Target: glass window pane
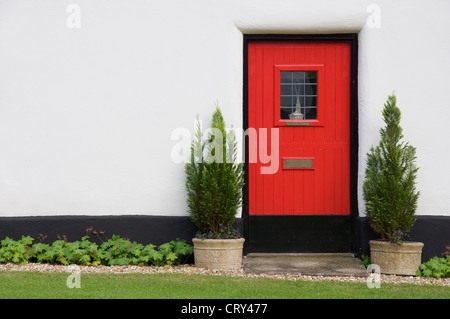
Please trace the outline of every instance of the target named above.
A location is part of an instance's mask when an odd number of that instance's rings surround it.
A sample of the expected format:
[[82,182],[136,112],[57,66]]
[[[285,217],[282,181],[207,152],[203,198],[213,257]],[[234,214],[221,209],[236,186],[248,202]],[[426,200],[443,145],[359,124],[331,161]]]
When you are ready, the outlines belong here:
[[317,83],[317,72],[315,71],[310,71],[308,72],[304,72],[306,73],[305,76],[305,82],[308,83]]
[[288,85],[281,85],[280,92],[281,95],[292,95],[292,85],[290,84],[286,84]]
[[280,119],[295,119],[299,120],[306,119],[317,119],[317,71],[280,71]]
[[306,85],[304,86],[305,88],[305,93],[303,94],[308,95],[317,95],[317,85]]
[[305,119],[317,119],[317,108],[305,108]]
[[280,98],[280,106],[283,107],[292,107],[293,105],[292,100],[292,96],[290,96],[284,97],[284,96]]
[[293,87],[293,95],[296,96],[301,96],[305,95],[304,88],[305,90],[305,86],[304,85],[294,84]]
[[317,98],[315,97],[305,97],[305,105],[304,105],[305,107],[309,106],[313,106],[316,107],[317,105]]
[[292,83],[292,73],[294,72],[287,72],[284,71],[280,72],[280,82],[283,83]]
[[289,120],[290,118],[289,119],[289,114],[293,113],[291,108],[287,109],[281,108],[281,110],[280,119],[285,120]]
[[293,74],[293,83],[304,83],[305,81],[305,72],[300,72],[296,71],[298,72],[292,72]]

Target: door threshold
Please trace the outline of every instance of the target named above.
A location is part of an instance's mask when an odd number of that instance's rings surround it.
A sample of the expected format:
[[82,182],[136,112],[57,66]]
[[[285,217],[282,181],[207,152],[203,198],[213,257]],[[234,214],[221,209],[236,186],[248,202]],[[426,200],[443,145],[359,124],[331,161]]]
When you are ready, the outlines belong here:
[[354,276],[363,277],[368,275],[366,268],[362,265],[360,260],[350,253],[260,253],[251,253],[243,258],[244,271],[248,273],[263,274],[294,274],[322,276]]

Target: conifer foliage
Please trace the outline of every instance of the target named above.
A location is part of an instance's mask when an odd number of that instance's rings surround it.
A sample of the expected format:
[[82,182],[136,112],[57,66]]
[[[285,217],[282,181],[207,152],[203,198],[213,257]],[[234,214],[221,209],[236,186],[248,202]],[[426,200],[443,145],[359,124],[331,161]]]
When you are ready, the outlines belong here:
[[365,179],[363,185],[363,196],[366,203],[366,212],[370,225],[374,231],[380,235],[382,240],[399,243],[406,238],[407,233],[411,230],[416,220],[415,214],[419,193],[416,189],[416,176],[418,169],[415,165],[416,155],[416,148],[402,141],[403,135],[400,125],[401,113],[397,105],[396,97],[393,93],[388,98],[382,113],[386,127],[380,129],[381,140],[376,148],[372,146],[367,156]]
[[216,107],[209,132],[207,141],[203,141],[203,134],[198,117],[194,133],[194,138],[191,144],[191,153],[190,162],[186,164],[185,169],[186,177],[185,186],[187,193],[187,203],[192,220],[200,230],[199,237],[216,238],[227,238],[236,237],[236,231],[231,228],[238,210],[242,203],[242,190],[244,183],[243,163],[236,163],[237,157],[237,142],[234,130],[225,131],[225,123],[220,108]]

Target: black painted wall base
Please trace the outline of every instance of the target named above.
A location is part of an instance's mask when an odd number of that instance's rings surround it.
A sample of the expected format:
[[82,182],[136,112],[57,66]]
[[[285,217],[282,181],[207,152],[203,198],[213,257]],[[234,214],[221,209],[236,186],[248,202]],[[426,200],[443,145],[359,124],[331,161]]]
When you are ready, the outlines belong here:
[[[327,222],[320,216],[284,216],[284,220],[273,216],[249,216],[249,228],[247,232],[243,233],[244,223],[242,218],[236,219],[235,225],[241,233],[246,235],[246,253],[254,251],[280,252],[353,252],[358,256],[370,254],[369,240],[377,239],[377,235],[370,229],[367,219],[363,217],[357,218],[353,232],[350,223],[350,216],[328,216]],[[157,245],[179,238],[184,239],[190,244],[197,231],[196,227],[188,216],[147,216],[136,215],[132,216],[54,216],[32,217],[0,217],[0,240],[7,236],[18,240],[23,235],[29,235],[37,240],[38,234],[42,233],[47,235],[46,243],[50,243],[57,239],[57,235],[66,235],[69,241],[79,240],[85,233],[86,228],[91,227],[97,230],[104,230],[108,239],[114,234],[126,237],[143,244],[151,243]],[[450,243],[450,216],[419,216],[410,234],[411,240],[424,242],[422,260],[426,261],[435,256],[440,256]]]
[[[50,243],[56,240],[58,235],[65,235],[69,241],[79,240],[86,235],[86,230],[89,226],[98,231],[101,230],[105,232],[105,236],[110,239],[112,235],[120,235],[138,243],[159,245],[168,242],[177,238],[184,239],[188,243],[192,245],[192,241],[198,229],[192,222],[190,216],[156,216],[134,215],[126,216],[123,215],[119,216],[53,216],[31,217],[0,217],[0,241],[7,236],[14,239],[19,239],[23,235],[28,235],[36,239],[40,233],[48,236],[45,242]],[[242,235],[242,220],[237,218],[234,225]],[[96,236],[92,235],[90,237],[94,240]]]
[[191,240],[197,231],[196,227],[191,221],[190,217],[186,217],[178,216],[174,217],[162,216],[142,216],[138,215],[128,216],[56,216],[34,217],[8,217],[0,218],[0,240],[7,236],[17,239],[24,235],[29,235],[36,239],[39,233],[48,235],[46,242],[50,243],[57,239],[57,235],[66,235],[69,241],[81,240],[79,239],[86,234],[86,228],[92,227],[96,230],[103,230],[107,238],[111,238],[112,234],[121,236],[143,244],[150,244],[158,245],[178,238],[185,239],[188,243],[192,244]]
[[350,230],[351,216],[347,216],[327,215],[323,216],[317,215],[253,215],[249,217],[247,252],[288,252],[305,253],[328,252],[336,253],[339,252],[350,252],[352,249],[352,238]]

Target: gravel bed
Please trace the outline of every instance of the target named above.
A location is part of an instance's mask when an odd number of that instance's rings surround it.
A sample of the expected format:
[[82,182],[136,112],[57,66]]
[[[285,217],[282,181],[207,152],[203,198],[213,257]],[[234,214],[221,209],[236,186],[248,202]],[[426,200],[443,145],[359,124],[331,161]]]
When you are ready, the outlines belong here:
[[[261,278],[271,278],[283,280],[324,281],[359,282],[367,282],[368,277],[344,276],[314,276],[298,274],[260,274],[246,273],[243,269],[232,271],[214,270],[196,267],[193,265],[182,265],[165,267],[147,266],[68,266],[35,263],[21,264],[15,264],[9,263],[7,264],[0,264],[0,271],[29,271],[49,273],[72,273],[76,272],[89,274],[104,273],[115,274],[140,273],[144,274],[167,273],[199,274],[208,275],[217,275],[238,277]],[[422,284],[450,287],[450,278],[430,278],[411,276],[384,275],[380,275],[381,283],[399,283]]]

